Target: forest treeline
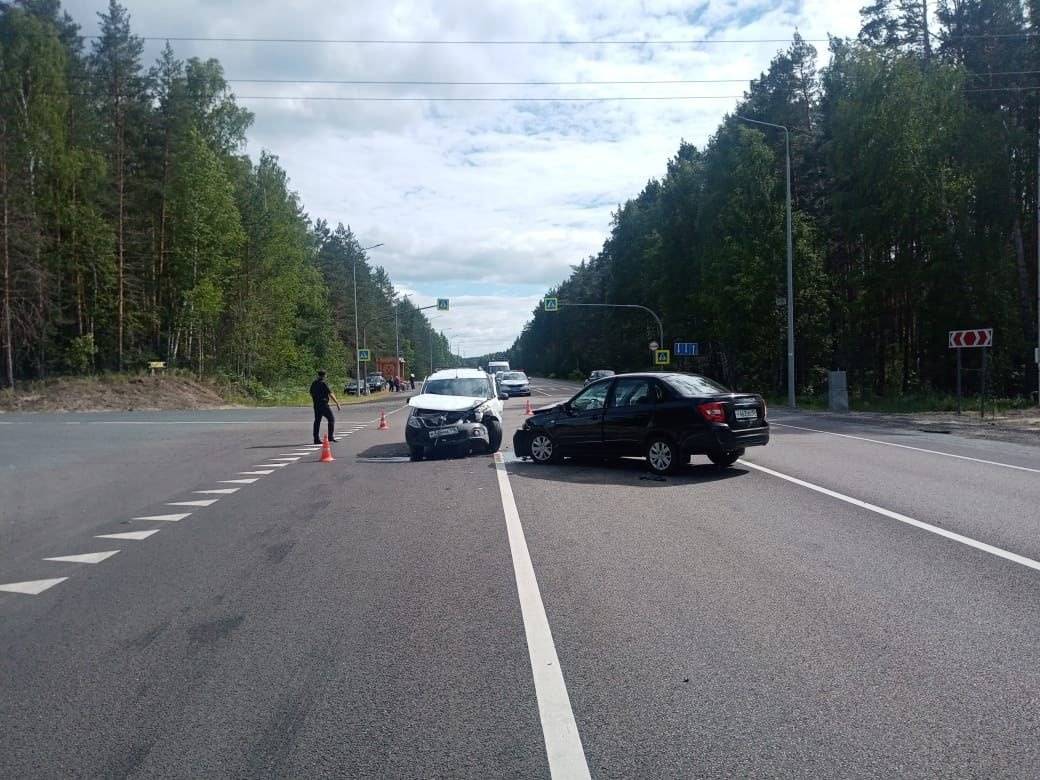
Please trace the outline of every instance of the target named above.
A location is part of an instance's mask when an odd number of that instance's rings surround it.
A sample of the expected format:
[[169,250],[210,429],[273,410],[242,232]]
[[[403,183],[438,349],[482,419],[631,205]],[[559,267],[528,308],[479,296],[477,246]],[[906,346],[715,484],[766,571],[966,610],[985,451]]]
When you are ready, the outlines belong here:
[[0,2],[0,323],[1,385],[58,374],[135,370],[155,359],[208,375],[266,384],[304,376],[321,364],[339,373],[352,362],[355,347],[353,270],[356,262],[359,322],[369,322],[368,345],[377,354],[394,355],[398,318],[403,356],[417,369],[429,367],[431,348],[444,362],[448,344],[408,300],[399,301],[388,273],[372,265],[349,228],[310,221],[273,153],[252,161],[243,151],[253,115],[237,104],[217,59],[179,59],[168,42],[155,63],[143,62],[143,42],[132,33],[128,11],[112,0],[87,44],[78,26],[55,0]]
[[[805,394],[823,389],[828,369],[846,369],[853,392],[885,395],[949,390],[955,383],[955,360],[946,338],[950,328],[994,327],[991,383],[1000,394],[1021,395],[1035,387],[1038,99],[1040,92],[1040,2],[1006,0],[905,0],[878,0],[862,10],[862,30],[856,39],[830,39],[830,64],[818,68],[816,48],[797,36],[748,90],[703,148],[681,143],[665,174],[618,208],[602,250],[574,266],[570,276],[547,294],[572,302],[638,303],[663,316],[666,342],[699,341],[703,357],[677,364],[711,374],[734,386],[779,394],[786,383],[785,139],[782,131],[741,121],[744,117],[789,127],[793,171],[794,303],[798,388]],[[508,353],[513,364],[541,373],[644,368],[650,359],[647,344],[658,332],[651,318],[637,311],[565,308],[555,314],[538,309]],[[964,363],[979,365],[978,349]]]

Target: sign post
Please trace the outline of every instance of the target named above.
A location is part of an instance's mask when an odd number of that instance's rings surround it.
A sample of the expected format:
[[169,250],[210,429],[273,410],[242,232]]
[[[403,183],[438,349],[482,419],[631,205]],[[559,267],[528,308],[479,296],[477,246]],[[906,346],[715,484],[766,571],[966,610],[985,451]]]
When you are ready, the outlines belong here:
[[988,348],[992,347],[993,337],[993,328],[988,328],[949,331],[948,338],[948,347],[956,350],[957,362],[957,377],[956,381],[957,393],[957,413],[960,414],[962,410],[962,349],[967,348],[983,348],[980,389],[980,417],[984,417],[987,371],[988,366],[987,355]]

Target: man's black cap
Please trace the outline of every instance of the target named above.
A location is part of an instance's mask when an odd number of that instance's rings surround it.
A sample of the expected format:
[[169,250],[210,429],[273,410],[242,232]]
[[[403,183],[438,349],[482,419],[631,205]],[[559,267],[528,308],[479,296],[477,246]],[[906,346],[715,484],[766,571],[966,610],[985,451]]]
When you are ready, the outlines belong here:
[[326,375],[326,371],[324,370],[319,370],[316,374],[320,377],[325,377]]

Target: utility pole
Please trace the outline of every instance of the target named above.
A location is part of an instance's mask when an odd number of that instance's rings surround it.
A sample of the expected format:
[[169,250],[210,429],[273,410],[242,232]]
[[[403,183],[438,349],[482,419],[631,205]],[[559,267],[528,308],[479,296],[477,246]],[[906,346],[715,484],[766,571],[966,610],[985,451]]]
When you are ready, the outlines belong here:
[[794,323],[793,274],[792,204],[791,191],[791,168],[790,133],[786,126],[749,118],[734,114],[735,118],[754,124],[761,125],[783,130],[785,135],[786,165],[786,205],[787,295],[787,331],[788,403],[791,408],[796,408],[795,379],[795,346]]
[[[353,266],[353,286],[355,329],[355,342],[356,374],[357,388],[359,398],[362,393],[363,388],[360,370],[361,364],[359,350],[361,345],[358,312],[358,305],[357,286],[356,269],[358,256],[364,252],[379,247],[383,246],[383,242],[367,247],[358,249],[358,252],[354,255]],[[367,383],[364,389],[367,389]]]

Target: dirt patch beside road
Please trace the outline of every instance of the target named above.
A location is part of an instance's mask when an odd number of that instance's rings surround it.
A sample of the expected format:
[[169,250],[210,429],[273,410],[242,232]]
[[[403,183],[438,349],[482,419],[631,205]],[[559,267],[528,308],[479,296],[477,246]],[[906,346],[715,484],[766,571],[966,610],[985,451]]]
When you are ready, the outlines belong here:
[[13,390],[0,391],[0,412],[48,412],[166,410],[231,408],[235,406],[222,397],[216,386],[183,376],[118,375],[95,377],[67,377],[19,385]]

